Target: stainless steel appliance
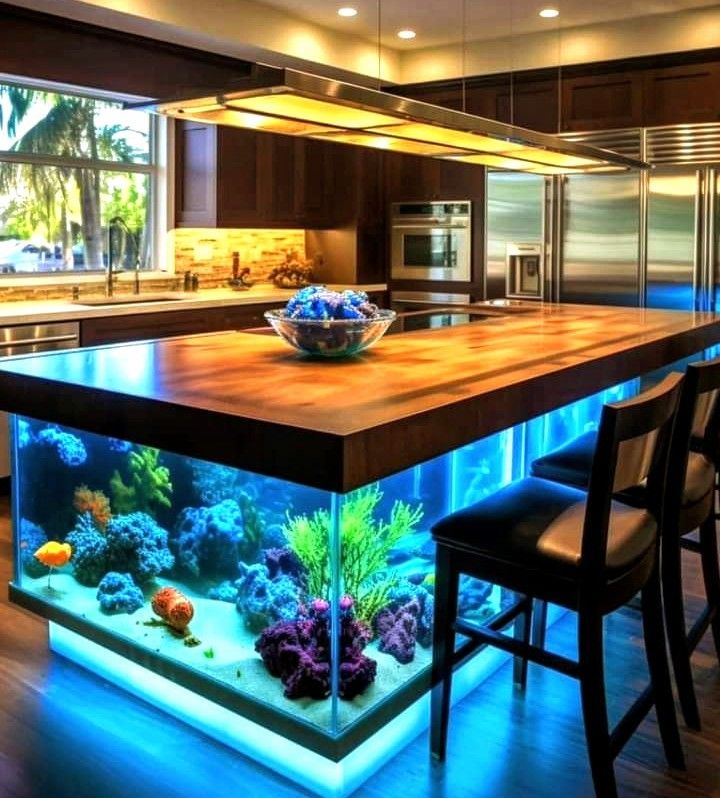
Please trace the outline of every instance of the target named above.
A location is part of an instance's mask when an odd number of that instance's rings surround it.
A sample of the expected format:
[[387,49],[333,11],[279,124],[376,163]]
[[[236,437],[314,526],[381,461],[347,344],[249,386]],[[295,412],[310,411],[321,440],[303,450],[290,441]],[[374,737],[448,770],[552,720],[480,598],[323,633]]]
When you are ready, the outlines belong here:
[[507,244],[506,269],[506,297],[520,299],[543,299],[543,248],[541,243],[522,243],[512,242]]
[[[25,355],[43,351],[66,349],[80,346],[79,324],[75,322],[59,322],[33,325],[29,324],[0,327],[0,357]],[[8,417],[6,413],[0,413],[0,477],[10,476]]]
[[472,203],[468,201],[451,201],[453,202],[393,203],[391,207],[391,275],[393,279],[407,279],[457,281],[469,281],[471,276],[471,255]]
[[[510,262],[509,254],[516,252],[517,242],[533,242],[541,247],[539,271],[543,279],[547,272],[545,261],[550,250],[545,244],[546,227],[544,210],[547,200],[546,179],[542,176],[508,172],[489,172],[487,176],[486,250],[485,295],[488,300],[504,298],[519,276],[510,273],[510,268],[519,264]],[[540,286],[540,298],[544,295],[544,278]],[[532,260],[524,265],[531,266]]]

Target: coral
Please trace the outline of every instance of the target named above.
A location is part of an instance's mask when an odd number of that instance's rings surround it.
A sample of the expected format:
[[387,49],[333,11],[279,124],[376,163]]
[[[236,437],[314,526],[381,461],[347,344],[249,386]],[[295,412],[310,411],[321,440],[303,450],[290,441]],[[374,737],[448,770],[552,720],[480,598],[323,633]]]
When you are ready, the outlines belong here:
[[293,579],[286,575],[281,575],[273,580],[269,578],[268,567],[259,563],[249,566],[240,561],[239,566],[241,576],[233,583],[237,591],[236,608],[243,614],[246,626],[256,632],[277,621],[289,621],[296,618],[300,601],[299,587]]
[[238,590],[231,581],[225,579],[224,581],[213,587],[208,590],[207,593],[208,598],[234,604],[237,600],[238,594]]
[[56,541],[47,541],[36,550],[33,556],[37,559],[44,565],[49,568],[61,567],[65,565],[70,561],[72,554],[72,546],[67,543],[63,543]]
[[406,664],[414,660],[418,628],[417,619],[420,613],[420,605],[414,600],[394,612],[388,609],[379,610],[375,620],[376,629],[379,637],[378,650],[390,654],[401,664]]
[[247,539],[243,513],[237,502],[232,499],[227,499],[209,508],[184,508],[179,515],[171,539],[171,546],[176,554],[178,567],[195,576],[226,577],[235,578],[238,573],[238,559],[251,557],[257,547],[256,541]]
[[119,472],[115,471],[110,481],[111,490],[113,495],[113,506],[116,512],[123,514],[135,511],[148,512],[156,506],[171,507],[171,501],[169,497],[172,492],[169,470],[158,463],[160,450],[152,447],[139,447],[138,451],[130,450],[127,461],[130,481],[129,485],[125,484]]
[[94,491],[89,489],[85,484],[75,488],[73,504],[74,507],[80,514],[88,512],[91,514],[99,529],[104,530],[111,516],[110,505],[109,500],[101,490]]
[[151,600],[152,610],[169,626],[176,631],[184,633],[194,615],[194,608],[190,599],[174,587],[166,586],[159,589],[153,596]]
[[[271,675],[280,678],[285,688],[284,695],[289,698],[309,697],[322,700],[330,694],[330,639],[329,634],[330,606],[326,600],[315,599],[307,610],[294,621],[281,621],[264,630],[254,645]],[[340,601],[340,664],[339,697],[349,701],[363,692],[375,680],[377,663],[362,652],[370,637],[369,629],[354,617],[353,600],[347,596]]]
[[79,583],[89,586],[97,586],[109,569],[108,564],[108,542],[105,536],[98,530],[90,513],[85,513],[79,517],[73,530],[67,535],[66,540],[73,548],[73,575]]
[[54,448],[62,462],[67,466],[74,467],[81,465],[87,460],[87,452],[85,446],[80,438],[68,432],[62,432],[57,426],[49,426],[37,433],[36,440],[41,445]]
[[388,609],[396,612],[402,608],[412,605],[412,610],[417,622],[417,641],[422,647],[427,648],[432,644],[432,631],[434,607],[434,598],[429,588],[434,589],[434,579],[432,584],[428,585],[424,583],[416,585],[407,580],[402,580],[388,592],[388,598],[389,602]]
[[24,573],[30,577],[37,578],[48,574],[48,567],[44,565],[34,556],[34,552],[42,546],[47,541],[47,537],[43,529],[25,518],[21,518],[20,522],[19,545],[19,549],[20,563]]
[[118,453],[125,453],[129,452],[132,447],[133,443],[124,440],[112,437],[108,437],[108,444],[110,451]]
[[168,548],[168,532],[157,525],[152,517],[143,512],[135,512],[130,514],[113,516],[106,527],[106,537],[108,548],[108,565],[110,570],[130,573],[137,584],[143,584],[163,571],[170,569],[174,563],[174,558]]
[[17,434],[18,446],[20,449],[24,448],[33,442],[33,437],[29,422],[23,419],[19,418],[17,422]]
[[105,574],[99,583],[96,595],[102,611],[109,614],[116,614],[120,613],[131,614],[144,605],[144,598],[141,590],[137,587],[129,574],[111,571]]
[[233,468],[200,460],[192,460],[191,464],[193,476],[193,486],[199,498],[204,505],[214,505],[226,499],[232,498],[236,492],[235,486],[238,474],[237,470]]
[[[346,591],[355,598],[358,617],[369,624],[377,612],[386,605],[388,592],[397,581],[396,575],[387,572],[388,553],[402,537],[412,532],[422,517],[422,507],[413,508],[401,501],[394,501],[388,522],[374,519],[374,512],[383,495],[378,486],[357,491],[344,501],[340,513],[340,539],[341,567]],[[289,517],[284,529],[287,540],[307,570],[308,594],[314,596],[327,596],[330,584],[330,515],[325,509],[317,510],[310,518],[304,515]]]
[[291,577],[298,582],[303,582],[305,575],[305,570],[303,564],[293,550],[288,546],[282,547],[272,547],[264,550],[262,554],[268,571],[268,575],[271,580],[283,575]]

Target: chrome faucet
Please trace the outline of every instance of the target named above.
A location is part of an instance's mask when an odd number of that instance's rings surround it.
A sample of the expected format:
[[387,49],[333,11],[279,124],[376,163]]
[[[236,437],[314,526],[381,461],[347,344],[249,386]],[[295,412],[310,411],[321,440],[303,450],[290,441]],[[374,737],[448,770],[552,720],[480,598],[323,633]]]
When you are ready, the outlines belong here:
[[112,297],[114,288],[113,281],[114,275],[117,270],[115,259],[119,257],[119,263],[122,267],[122,258],[125,248],[124,244],[129,240],[132,244],[135,261],[135,270],[134,293],[139,295],[140,291],[139,274],[140,262],[138,237],[132,232],[127,223],[121,216],[115,216],[108,221],[108,259],[105,293],[106,297]]

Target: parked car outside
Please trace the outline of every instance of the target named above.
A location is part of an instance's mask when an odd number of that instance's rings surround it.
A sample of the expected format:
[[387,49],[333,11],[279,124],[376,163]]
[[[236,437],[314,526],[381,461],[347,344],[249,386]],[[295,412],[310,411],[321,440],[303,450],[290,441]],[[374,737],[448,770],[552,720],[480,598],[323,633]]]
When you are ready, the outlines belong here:
[[40,247],[27,241],[12,239],[0,242],[0,273],[33,272],[37,271],[40,263],[48,257],[52,259],[53,253],[48,247]]

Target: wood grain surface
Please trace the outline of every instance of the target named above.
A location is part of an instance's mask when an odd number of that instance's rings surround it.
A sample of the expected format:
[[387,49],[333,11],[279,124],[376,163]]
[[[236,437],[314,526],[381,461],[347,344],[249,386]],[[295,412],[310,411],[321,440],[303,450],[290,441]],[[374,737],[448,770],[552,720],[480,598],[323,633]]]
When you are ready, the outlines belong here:
[[143,443],[324,489],[345,492],[622,381],[688,356],[720,340],[720,317],[704,313],[577,305],[546,305],[527,313],[500,316],[472,324],[386,337],[359,357],[338,359],[308,359],[274,336],[226,333],[49,354],[0,362],[0,409]]

